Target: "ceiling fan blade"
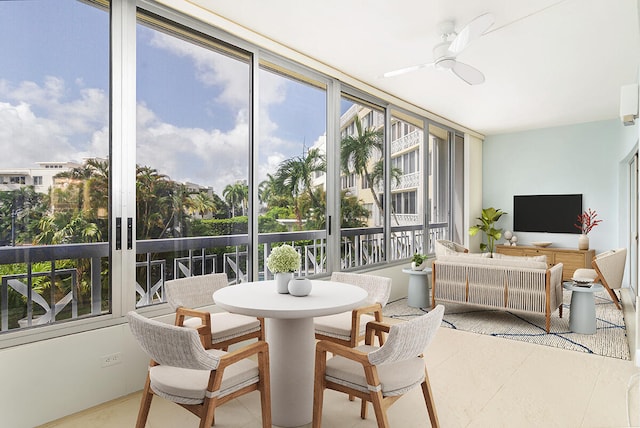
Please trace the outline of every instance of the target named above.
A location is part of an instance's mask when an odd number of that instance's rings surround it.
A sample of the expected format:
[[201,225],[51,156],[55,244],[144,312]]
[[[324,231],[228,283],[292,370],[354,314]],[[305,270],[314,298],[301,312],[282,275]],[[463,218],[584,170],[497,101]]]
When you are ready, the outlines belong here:
[[485,32],[493,25],[494,21],[493,15],[489,13],[485,13],[475,18],[462,29],[451,43],[448,50],[452,55],[456,55],[462,51],[469,43],[480,36]]
[[467,83],[471,85],[475,85],[483,83],[485,80],[483,73],[471,66],[467,64],[455,61],[457,62],[452,69],[451,67],[452,72],[460,78]]
[[422,64],[403,68],[388,72],[384,73],[383,76],[384,78],[392,77],[408,73],[432,66],[434,64],[432,63],[424,63],[426,64]]

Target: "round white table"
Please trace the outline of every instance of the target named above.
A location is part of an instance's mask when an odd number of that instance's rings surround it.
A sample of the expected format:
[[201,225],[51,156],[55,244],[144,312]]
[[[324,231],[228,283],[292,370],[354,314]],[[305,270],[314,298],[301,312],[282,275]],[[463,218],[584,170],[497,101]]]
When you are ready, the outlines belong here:
[[230,312],[265,318],[266,340],[269,344],[272,415],[273,424],[282,427],[298,427],[312,422],[313,387],[315,354],[315,336],[313,318],[316,317],[349,311],[357,307],[366,300],[367,294],[364,289],[351,285],[327,281],[312,280],[312,290],[308,296],[300,297],[277,293],[275,281],[266,281],[243,283],[222,288],[213,294],[215,304]]

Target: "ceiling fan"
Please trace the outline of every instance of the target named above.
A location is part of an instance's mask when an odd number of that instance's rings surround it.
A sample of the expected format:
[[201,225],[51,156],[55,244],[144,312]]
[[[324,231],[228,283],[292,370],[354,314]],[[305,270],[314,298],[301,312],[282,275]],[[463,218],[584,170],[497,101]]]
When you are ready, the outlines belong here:
[[453,21],[448,21],[441,23],[439,27],[442,41],[433,48],[433,62],[407,67],[392,71],[383,74],[383,77],[391,77],[415,71],[423,68],[432,67],[438,70],[449,70],[465,82],[471,85],[482,84],[485,80],[483,73],[470,65],[457,61],[456,57],[461,51],[467,47],[470,42],[484,34],[494,23],[494,17],[489,13],[485,13],[477,17],[467,24],[460,32],[456,33],[454,27]]

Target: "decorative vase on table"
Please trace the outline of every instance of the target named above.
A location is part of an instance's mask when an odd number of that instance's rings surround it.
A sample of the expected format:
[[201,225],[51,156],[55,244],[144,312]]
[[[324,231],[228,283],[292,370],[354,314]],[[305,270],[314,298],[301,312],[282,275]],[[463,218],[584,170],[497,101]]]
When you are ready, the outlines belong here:
[[578,239],[578,249],[581,250],[588,250],[589,248],[589,240],[588,235],[584,234],[581,234]]
[[580,230],[581,234],[578,240],[578,250],[589,250],[589,239],[587,235],[591,230],[602,222],[602,219],[597,219],[598,213],[590,208],[585,211],[582,214],[578,215],[577,222],[574,226]]
[[274,274],[274,278],[276,282],[276,286],[277,292],[281,294],[285,294],[289,293],[288,286],[290,280],[292,280],[294,275],[293,272],[278,272]]
[[288,283],[288,290],[291,295],[300,297],[308,295],[311,291],[312,287],[312,283],[308,278],[304,277],[292,278]]
[[272,249],[265,261],[267,267],[274,275],[277,286],[277,292],[283,294],[288,294],[288,283],[293,277],[293,272],[294,272],[300,269],[301,257],[297,250],[289,244],[283,244]]
[[416,262],[412,262],[411,265],[411,269],[415,271],[419,271],[423,270],[428,267],[428,263],[426,260],[421,263],[422,264],[417,265]]

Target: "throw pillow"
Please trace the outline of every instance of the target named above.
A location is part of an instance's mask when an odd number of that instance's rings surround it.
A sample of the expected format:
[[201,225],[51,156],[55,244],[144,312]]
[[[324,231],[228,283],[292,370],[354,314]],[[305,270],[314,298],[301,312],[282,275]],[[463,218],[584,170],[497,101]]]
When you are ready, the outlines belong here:
[[446,240],[436,240],[434,246],[436,258],[444,256],[453,255],[459,254],[456,244],[454,242]]
[[546,255],[534,256],[516,256],[506,255],[498,253],[494,253],[492,258],[507,260],[516,260],[525,261],[542,262],[547,263],[547,257]]

